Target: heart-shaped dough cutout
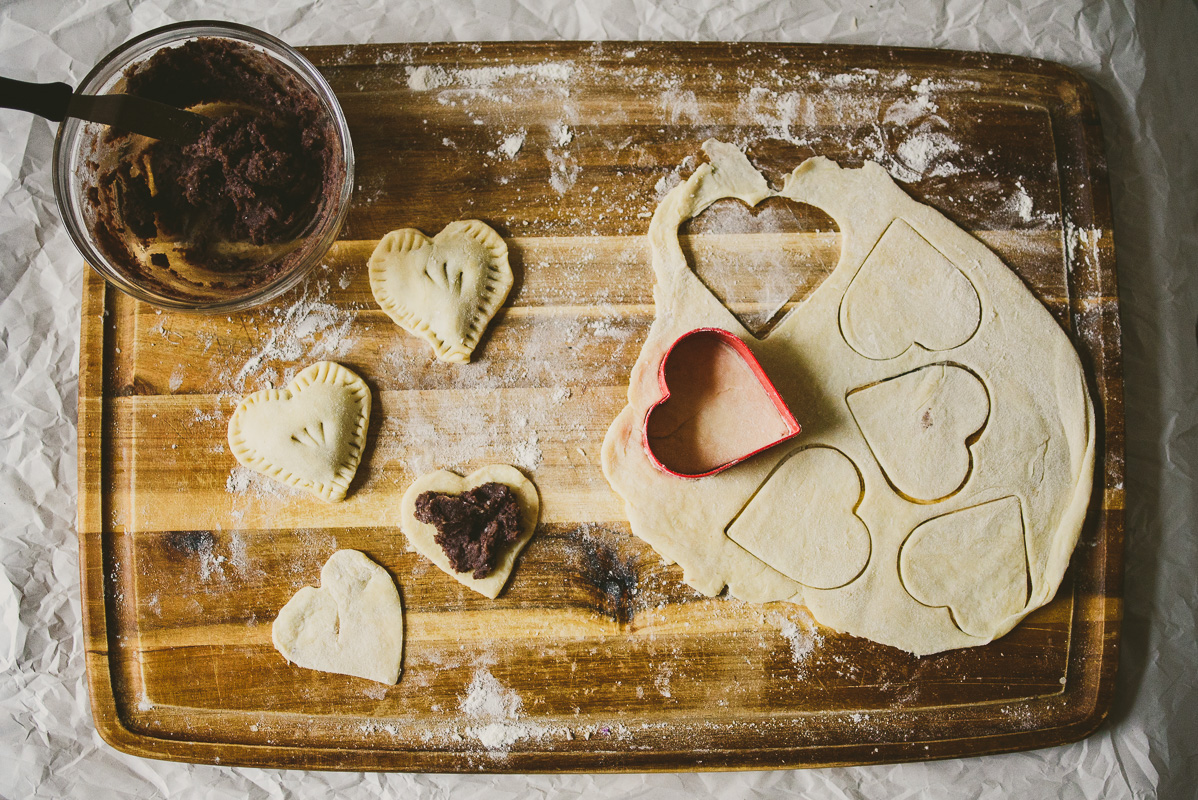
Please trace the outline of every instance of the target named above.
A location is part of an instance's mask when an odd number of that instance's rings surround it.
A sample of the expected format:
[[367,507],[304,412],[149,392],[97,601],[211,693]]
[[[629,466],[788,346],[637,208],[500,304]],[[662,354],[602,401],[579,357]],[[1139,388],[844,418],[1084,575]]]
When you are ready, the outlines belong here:
[[1027,601],[1028,591],[1023,519],[1018,499],[1010,496],[933,518],[916,527],[901,548],[899,562],[901,580],[912,597],[925,605],[949,608],[956,625],[967,634],[985,638],[997,623],[1022,611]]
[[353,372],[334,362],[318,362],[299,372],[284,390],[268,389],[245,397],[238,405],[229,423],[228,438],[232,454],[245,466],[279,481],[311,492],[330,502],[342,501],[356,472],[364,450],[371,403],[370,391],[364,381]]
[[431,240],[417,229],[407,228],[389,232],[377,245],[368,262],[370,283],[375,299],[392,320],[407,330],[428,340],[438,358],[446,362],[468,363],[485,329],[504,302],[513,285],[513,275],[509,264],[507,247],[501,236],[480,220],[451,222]]
[[692,331],[680,336],[663,357],[659,371],[662,399],[647,411],[644,428],[644,443],[655,465],[680,477],[701,477],[714,474],[795,436],[802,430],[745,342],[726,330],[706,328]]
[[814,588],[829,589],[846,585],[859,576],[868,563],[872,549],[871,537],[865,524],[854,512],[862,500],[863,484],[857,469],[848,457],[833,448],[815,446],[792,453],[771,473],[743,510],[727,528],[727,535],[747,551],[774,569],[800,583]]
[[[444,572],[472,590],[492,599],[498,596],[511,574],[516,558],[532,537],[538,521],[540,505],[537,489],[516,467],[503,464],[485,466],[465,478],[447,469],[421,475],[406,491],[401,502],[401,527],[412,546]],[[458,495],[491,482],[504,484],[512,490],[519,504],[521,533],[515,541],[509,543],[500,551],[491,571],[484,578],[474,578],[471,572],[458,572],[452,566],[448,556],[436,540],[437,530],[435,526],[421,521],[416,517],[416,499],[426,492]]]
[[921,502],[938,501],[950,495],[965,484],[973,466],[969,445],[986,424],[990,411],[989,397],[983,382],[968,370],[952,364],[935,364],[850,392],[846,398],[849,408],[870,448],[890,483],[905,496]]
[[916,343],[929,351],[948,350],[965,344],[978,329],[981,319],[980,299],[972,283],[953,263],[904,221],[900,219],[890,224],[851,282],[841,301],[839,317],[841,331],[847,343],[857,352],[869,359],[884,360],[896,358]]
[[402,661],[403,641],[403,606],[395,584],[387,571],[357,550],[340,550],[332,554],[321,570],[320,588],[308,586],[301,588],[280,611],[272,627],[272,639],[275,647],[287,660],[305,668],[360,677],[388,684],[397,683]]

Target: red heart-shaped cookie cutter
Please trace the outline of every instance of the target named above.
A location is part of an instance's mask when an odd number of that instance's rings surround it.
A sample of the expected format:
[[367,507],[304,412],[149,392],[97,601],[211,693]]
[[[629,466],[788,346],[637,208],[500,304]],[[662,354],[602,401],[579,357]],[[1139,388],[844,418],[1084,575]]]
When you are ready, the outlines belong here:
[[[801,427],[745,342],[727,330],[716,328],[700,328],[685,333],[673,343],[662,358],[659,369],[659,381],[663,396],[647,410],[642,429],[643,443],[652,464],[657,468],[673,476],[684,478],[700,478],[716,474],[778,444],[793,438],[801,432]],[[751,449],[713,465],[680,463],[680,458],[673,455],[664,459],[665,453],[658,453],[653,446],[655,437],[651,435],[651,424],[655,414],[669,402],[672,394],[667,379],[667,369],[671,363],[671,359],[684,343],[692,346],[701,342],[697,337],[711,337],[714,345],[727,347],[742,360],[770,401],[778,418],[770,421],[783,430],[782,434],[762,444],[755,442]]]

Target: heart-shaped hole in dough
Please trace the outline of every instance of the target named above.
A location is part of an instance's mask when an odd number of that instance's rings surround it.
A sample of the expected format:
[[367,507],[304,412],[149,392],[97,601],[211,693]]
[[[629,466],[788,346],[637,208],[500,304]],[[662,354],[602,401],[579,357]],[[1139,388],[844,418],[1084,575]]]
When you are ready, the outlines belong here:
[[763,340],[797,303],[814,291],[836,267],[841,251],[841,232],[833,219],[815,206],[780,197],[770,197],[751,207],[735,197],[718,200],[699,215],[684,222],[679,229],[679,242],[690,267],[704,284],[753,336]]

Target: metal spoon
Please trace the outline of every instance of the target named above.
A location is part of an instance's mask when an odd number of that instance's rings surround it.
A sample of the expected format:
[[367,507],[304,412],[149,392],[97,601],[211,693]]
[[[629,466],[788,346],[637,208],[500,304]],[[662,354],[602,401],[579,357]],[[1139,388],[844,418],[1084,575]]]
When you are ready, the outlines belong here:
[[190,144],[200,137],[213,122],[210,118],[163,103],[127,94],[90,95],[78,94],[66,83],[38,84],[0,77],[0,106],[33,113],[59,123],[67,116],[107,125],[125,131],[182,145]]

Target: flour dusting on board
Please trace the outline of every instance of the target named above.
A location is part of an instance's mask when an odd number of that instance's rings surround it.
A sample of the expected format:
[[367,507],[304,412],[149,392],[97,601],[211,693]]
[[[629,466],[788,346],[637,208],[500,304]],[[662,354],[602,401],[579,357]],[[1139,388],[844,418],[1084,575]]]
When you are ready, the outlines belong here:
[[522,129],[514,133],[504,136],[496,151],[487,152],[489,157],[502,157],[509,160],[514,159],[523,146],[527,135],[526,130]]
[[503,686],[487,668],[480,668],[474,672],[472,680],[467,689],[467,695],[462,699],[460,710],[469,717],[485,719],[518,719],[523,704],[519,695]]
[[546,62],[534,65],[512,65],[458,69],[448,69],[437,66],[425,65],[407,68],[407,86],[414,91],[428,91],[448,87],[460,87],[482,89],[493,87],[497,82],[517,80],[536,83],[550,82],[561,83],[569,82],[574,73],[574,65],[567,62]]
[[323,301],[328,291],[328,281],[322,279],[315,284],[312,291],[306,290],[300,300],[287,307],[275,307],[269,333],[232,379],[232,387],[238,391],[244,390],[247,379],[265,364],[276,361],[296,361],[303,357],[309,361],[335,358],[345,352],[352,343],[352,339],[348,334],[354,322],[354,313]]
[[800,618],[797,623],[793,618],[775,614],[769,617],[770,621],[777,625],[782,635],[789,643],[793,661],[801,676],[806,674],[807,668],[812,657],[816,652],[823,641],[823,637],[814,621],[804,612],[805,618]]
[[[827,75],[812,70],[804,77],[813,84],[812,91],[779,91],[767,85],[754,86],[740,96],[738,114],[764,130],[766,139],[776,139],[819,152],[830,145],[836,150],[846,149],[855,156],[882,164],[896,180],[906,183],[958,175],[966,168],[952,159],[961,153],[961,144],[953,135],[950,124],[941,114],[937,93],[977,89],[976,81],[924,79],[912,87],[906,72],[887,79],[877,70],[865,69]],[[736,139],[742,147],[751,147],[760,137],[741,136]],[[776,70],[771,73],[777,86],[788,84]],[[857,130],[858,134],[845,138],[844,130]],[[907,94],[894,97],[894,91],[906,89]]]
[[523,705],[520,695],[501,684],[487,668],[478,668],[459,707],[462,713],[479,724],[467,727],[466,732],[481,743],[493,757],[503,757],[510,746],[518,741],[543,735],[546,730],[543,726],[519,722]]

